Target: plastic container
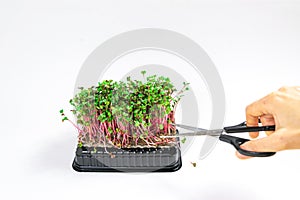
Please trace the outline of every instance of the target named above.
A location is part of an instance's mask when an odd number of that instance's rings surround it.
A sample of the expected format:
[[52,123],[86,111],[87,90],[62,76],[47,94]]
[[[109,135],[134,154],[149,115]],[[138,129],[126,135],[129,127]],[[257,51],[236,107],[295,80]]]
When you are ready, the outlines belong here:
[[82,147],[78,147],[76,151],[76,155],[72,165],[73,169],[79,172],[172,172],[176,171],[180,169],[182,165],[181,157],[181,153],[179,145],[177,146],[164,146],[156,148],[129,148],[123,149],[111,148],[107,148],[107,151],[114,155],[112,156],[106,152],[103,147],[91,148]]

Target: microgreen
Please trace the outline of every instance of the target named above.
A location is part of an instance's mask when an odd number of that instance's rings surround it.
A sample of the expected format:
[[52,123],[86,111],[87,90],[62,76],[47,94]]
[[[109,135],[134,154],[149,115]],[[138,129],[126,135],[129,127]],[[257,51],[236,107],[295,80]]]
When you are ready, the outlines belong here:
[[181,139],[181,143],[183,143],[183,145],[186,141],[186,137],[184,137]]
[[177,91],[169,78],[167,77],[153,75],[145,77],[146,71],[140,71],[145,81],[133,80],[129,77],[124,81],[117,82],[112,80],[106,80],[99,82],[97,86],[93,86],[89,88],[80,87],[78,93],[69,102],[73,108],[71,112],[75,115],[76,123],[73,122],[65,116],[63,109],[59,111],[62,116],[62,121],[67,120],[75,126],[79,133],[78,140],[78,146],[92,146],[92,147],[112,145],[121,148],[136,146],[149,146],[154,147],[164,145],[176,144],[178,142],[173,138],[160,138],[161,135],[172,135],[176,134],[175,127],[171,124],[175,123],[175,115],[176,107],[185,92],[188,88],[189,83],[184,82],[181,90]]

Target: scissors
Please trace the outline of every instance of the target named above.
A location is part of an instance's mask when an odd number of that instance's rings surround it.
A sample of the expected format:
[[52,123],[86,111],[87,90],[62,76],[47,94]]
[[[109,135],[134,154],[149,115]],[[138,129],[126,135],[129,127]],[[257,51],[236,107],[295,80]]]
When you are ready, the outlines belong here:
[[212,136],[216,136],[220,138],[218,139],[229,144],[233,145],[238,152],[243,155],[253,157],[267,157],[272,156],[277,152],[259,152],[244,150],[239,146],[248,141],[250,140],[248,139],[232,136],[227,134],[223,134],[223,132],[231,134],[232,133],[252,132],[267,131],[275,131],[275,125],[265,126],[260,126],[248,127],[246,123],[247,122],[243,122],[239,124],[238,125],[225,127],[222,129],[218,129],[208,130],[200,128],[185,125],[181,124],[173,124],[174,126],[193,131],[195,132],[183,133],[174,135],[164,136],[160,136],[163,138],[186,137],[184,136],[206,136],[204,135]]

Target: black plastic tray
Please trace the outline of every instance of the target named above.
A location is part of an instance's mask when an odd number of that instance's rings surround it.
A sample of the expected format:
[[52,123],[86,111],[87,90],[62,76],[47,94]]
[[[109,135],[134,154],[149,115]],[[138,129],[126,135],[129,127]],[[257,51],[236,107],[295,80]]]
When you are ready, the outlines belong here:
[[92,148],[84,147],[77,147],[76,154],[75,158],[72,165],[73,169],[79,172],[173,172],[179,170],[182,166],[180,146],[167,146],[166,147],[150,148],[129,148],[123,149],[111,148],[107,148],[107,151],[114,155],[113,159],[108,153],[106,153],[103,147]]

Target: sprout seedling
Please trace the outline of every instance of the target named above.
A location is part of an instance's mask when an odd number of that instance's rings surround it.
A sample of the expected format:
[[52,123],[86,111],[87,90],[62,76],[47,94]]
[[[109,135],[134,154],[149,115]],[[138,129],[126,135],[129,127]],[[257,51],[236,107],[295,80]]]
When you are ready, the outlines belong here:
[[[171,124],[175,124],[175,114],[176,108],[185,91],[189,89],[189,83],[183,83],[183,87],[178,92],[168,77],[152,75],[146,77],[146,71],[141,71],[144,81],[136,80],[132,80],[131,77],[127,77],[126,81],[121,81],[105,80],[97,84],[99,85],[86,88],[80,87],[78,93],[69,102],[73,108],[71,111],[75,116],[76,122],[71,121],[65,114],[63,109],[59,111],[62,117],[62,121],[68,121],[78,130],[78,147],[107,147],[111,146],[119,148],[145,147],[152,147],[173,145],[177,144],[176,138],[162,138],[159,136],[176,134],[176,128]],[[184,143],[186,139],[184,137],[181,142]]]

